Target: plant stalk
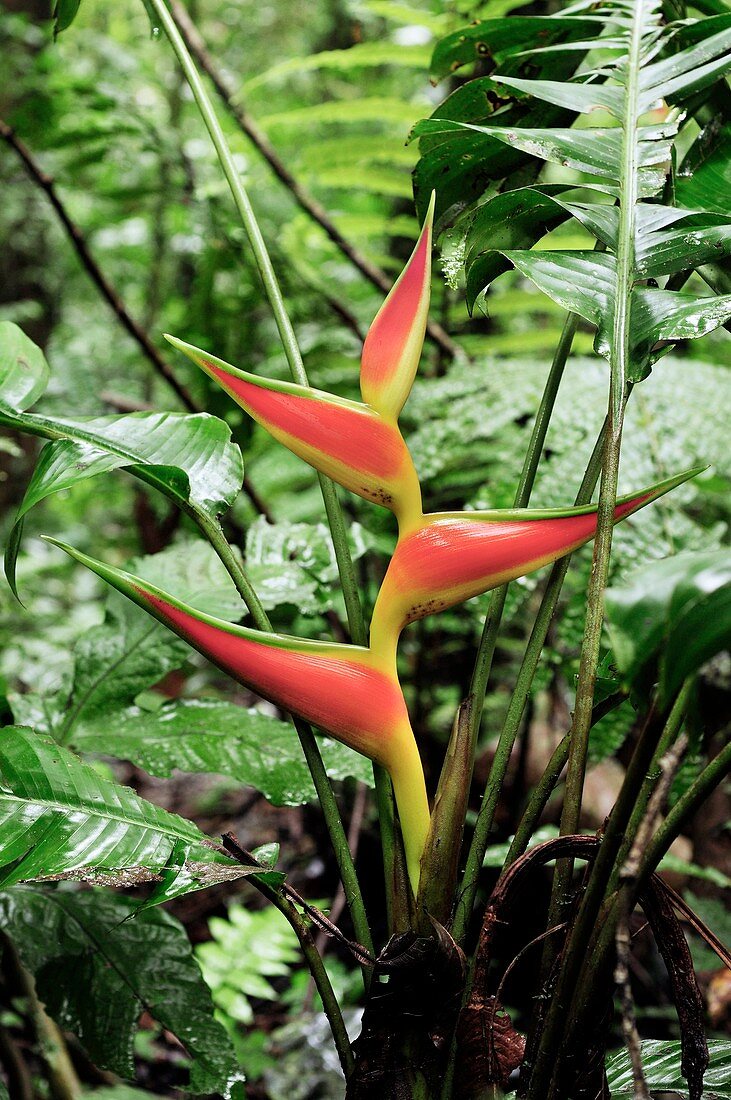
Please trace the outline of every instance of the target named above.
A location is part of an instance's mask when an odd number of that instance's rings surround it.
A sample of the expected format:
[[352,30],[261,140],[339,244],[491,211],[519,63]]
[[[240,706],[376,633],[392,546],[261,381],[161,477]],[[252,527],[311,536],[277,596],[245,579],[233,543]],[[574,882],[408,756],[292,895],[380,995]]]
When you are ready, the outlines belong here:
[[[557,396],[579,321],[578,314],[567,314],[538,408],[514,500],[514,508],[527,507],[534,486],[537,470]],[[493,590],[476,657],[469,690],[473,703],[470,713],[470,733],[473,762],[484,706],[484,702],[499,630],[508,591],[507,584]],[[473,858],[474,840],[468,859],[455,914],[455,938],[460,942],[464,936],[474,902],[477,882],[484,852],[479,856],[479,863]],[[483,797],[483,807],[490,790],[489,782]]]
[[[298,343],[260,227],[213,106],[175,19],[163,0],[149,0],[150,5],[159,19],[183,70],[215,149],[249,240],[265,291],[274,316],[293,380],[300,385],[309,385]],[[346,608],[351,638],[356,645],[367,644],[366,629],[359,597],[356,575],[348,544],[344,518],[334,482],[318,472],[318,478],[330,529]],[[379,820],[384,850],[392,849],[394,844],[394,829],[393,816],[387,814]],[[375,767],[374,778],[380,801],[386,802],[383,794],[390,782],[383,769]]]
[[[663,728],[653,707],[649,713],[639,737],[616,802],[610,815],[595,859],[590,870],[587,885],[563,955],[557,984],[544,1025],[527,1095],[529,1100],[545,1100],[554,1096],[557,1085],[557,1067],[556,1052],[560,1046],[572,1000],[577,991],[577,982],[587,955],[587,948],[595,927],[612,869],[620,851],[631,816],[662,734]],[[593,952],[590,959],[590,969],[594,974],[599,966]]]
[[285,897],[278,891],[254,876],[249,881],[281,912],[296,934],[309,969],[323,1005],[323,1009],[328,1019],[340,1062],[346,1079],[351,1075],[355,1064],[354,1056],[338,1000],[335,994],[322,958],[318,950],[309,926],[292,901]]
[[[343,885],[357,939],[371,954],[374,950],[373,942],[351,852],[338,806],[318,747],[310,725],[294,715],[293,720],[315,787],[328,831]],[[218,524],[211,522],[206,534],[246,603],[257,629],[271,633],[272,624],[252,586],[244,568],[232,550]]]
[[[571,559],[571,555],[561,559],[553,565],[527,645],[514,690],[499,738],[476,824],[467,861],[452,932],[458,944],[464,941],[475,900],[479,878],[500,793],[502,783],[542,651]],[[576,497],[576,505],[589,503],[599,475],[601,456],[607,428],[605,423],[598,437]]]

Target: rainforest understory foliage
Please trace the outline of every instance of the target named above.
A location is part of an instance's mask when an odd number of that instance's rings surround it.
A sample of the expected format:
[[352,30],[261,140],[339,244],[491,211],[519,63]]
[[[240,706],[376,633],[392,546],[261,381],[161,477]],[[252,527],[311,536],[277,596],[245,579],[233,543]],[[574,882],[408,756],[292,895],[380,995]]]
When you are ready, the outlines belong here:
[[286,0],[0,1],[0,43],[6,71],[0,98],[0,530],[5,561],[0,600],[0,1100],[143,1100],[147,1096],[316,1100],[591,1100],[731,1097],[731,744],[731,559],[728,553],[731,275],[731,9],[725,0],[512,0],[326,0],[303,7]]

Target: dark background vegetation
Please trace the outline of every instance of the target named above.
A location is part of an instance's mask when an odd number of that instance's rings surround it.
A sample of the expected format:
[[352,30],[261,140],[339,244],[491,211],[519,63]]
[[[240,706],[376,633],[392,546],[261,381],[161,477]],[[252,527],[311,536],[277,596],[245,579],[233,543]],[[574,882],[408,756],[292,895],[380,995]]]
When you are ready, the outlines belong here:
[[[7,0],[0,4],[1,112],[49,175],[98,265],[196,403],[228,421],[244,453],[251,494],[242,494],[231,514],[253,577],[278,629],[310,637],[341,631],[344,616],[314,472],[270,441],[161,338],[168,331],[248,370],[285,378],[286,365],[254,268],[208,140],[166,43],[153,37],[142,3],[84,4],[73,30],[53,43],[45,4]],[[409,174],[419,154],[406,140],[410,126],[445,96],[426,79],[434,39],[496,5],[382,0],[236,0],[192,0],[188,6],[218,63],[285,163],[327,208],[341,232],[392,277],[397,274],[417,233]],[[563,320],[561,311],[514,273],[501,278],[491,295],[488,314],[468,318],[449,240],[434,278],[433,313],[466,353],[455,361],[430,343],[404,421],[430,508],[510,507],[532,416]],[[0,584],[0,693],[51,693],[68,678],[72,646],[103,617],[107,598],[99,581],[35,538],[49,532],[115,565],[164,549],[172,570],[216,570],[209,557],[191,549],[195,531],[167,503],[122,472],[49,497],[29,518],[18,570],[24,607]],[[43,410],[70,415],[182,407],[101,297],[40,188],[8,145],[0,143],[0,319],[16,321],[45,350],[53,371]],[[276,912],[260,916],[254,893],[235,883],[188,896],[168,907],[187,928],[252,1081],[250,1096],[339,1096],[333,1060],[288,928]],[[700,462],[712,470],[617,530],[614,576],[682,549],[717,548],[726,537],[731,463],[728,447],[729,382],[727,333],[722,331],[661,361],[627,413],[621,489],[639,487]],[[227,116],[224,121],[282,282],[313,385],[356,397],[359,344],[382,295],[358,273],[300,208]],[[210,835],[232,829],[246,847],[277,840],[289,879],[308,897],[330,904],[337,878],[316,806],[273,809],[259,793],[214,775],[179,774],[160,780],[131,765],[114,763],[114,774],[152,801],[193,819]],[[452,716],[467,686],[486,601],[481,599],[408,629],[402,648],[403,676],[430,783],[435,782]],[[533,696],[499,816],[496,846],[512,833],[526,795],[568,723],[581,634],[589,552],[577,556]],[[605,366],[591,355],[591,332],[582,326],[549,437],[534,499],[537,505],[564,504],[573,496],[604,412]],[[723,940],[731,925],[722,899],[731,881],[728,788],[712,798],[674,851],[674,879]],[[535,575],[513,584],[486,710],[474,789],[484,780],[541,579]],[[634,712],[627,702],[594,729],[584,826],[595,830],[613,804],[630,743]],[[394,534],[389,515],[349,496],[346,503],[367,603],[373,599]],[[156,1094],[175,1096],[184,1076],[181,1051],[151,1019],[143,1019],[137,1042],[138,1084]],[[676,1028],[655,949],[640,937],[634,975],[642,1036],[673,1037]],[[38,454],[38,440],[6,432],[0,439],[0,522],[8,532]],[[373,804],[365,789],[349,779],[339,790],[347,819],[353,812],[367,899],[377,907],[381,887]],[[192,655],[155,690],[168,697],[205,695],[250,704],[255,700]],[[696,948],[711,1035],[729,1034],[731,983],[711,954]],[[726,708],[729,664],[719,659],[703,679],[700,707]],[[504,993],[519,1023],[534,973],[530,955]],[[330,953],[336,985],[357,1003],[358,983],[347,960]],[[545,884],[538,879],[515,943],[528,940]],[[92,1084],[99,1079],[76,1050],[81,1075]],[[678,782],[690,782],[696,762],[691,751]],[[556,824],[558,801],[553,797],[544,825]],[[24,1043],[22,1020],[5,1019]]]

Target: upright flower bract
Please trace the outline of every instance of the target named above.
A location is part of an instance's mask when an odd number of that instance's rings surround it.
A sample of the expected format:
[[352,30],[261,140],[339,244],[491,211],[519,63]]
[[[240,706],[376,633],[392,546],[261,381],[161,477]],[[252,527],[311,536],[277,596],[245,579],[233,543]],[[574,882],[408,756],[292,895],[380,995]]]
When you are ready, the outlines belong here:
[[364,400],[388,419],[397,420],[412,387],[422,351],[430,302],[432,226],[436,193],[432,194],[422,231],[410,260],[389,294],[370,327],[363,347],[360,376],[361,392]]

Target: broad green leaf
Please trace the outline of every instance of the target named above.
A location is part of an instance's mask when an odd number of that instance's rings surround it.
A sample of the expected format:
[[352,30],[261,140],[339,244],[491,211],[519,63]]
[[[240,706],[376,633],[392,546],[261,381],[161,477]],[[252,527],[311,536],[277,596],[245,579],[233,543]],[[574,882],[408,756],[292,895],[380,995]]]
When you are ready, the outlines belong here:
[[[687,1085],[681,1071],[681,1050],[679,1041],[647,1040],[641,1043],[642,1063],[648,1086],[654,1092],[670,1092],[685,1099],[689,1096]],[[709,1041],[710,1063],[704,1079],[703,1100],[731,1100],[731,1041],[727,1039],[713,1039]],[[612,1100],[629,1100],[636,1095],[628,1052],[622,1051],[607,1060],[607,1077]]]
[[[611,359],[616,277],[616,261],[613,255],[590,252],[534,250],[517,252],[505,250],[504,254],[518,269],[561,306],[579,314],[597,326],[596,351],[607,359]],[[731,295],[700,298],[694,295],[638,286],[630,295],[629,343],[631,359],[629,377],[636,382],[646,376],[649,366],[665,349],[657,344],[700,338],[722,325],[731,317]]]
[[497,75],[492,78],[498,83],[524,94],[534,96],[542,100],[578,113],[586,113],[598,109],[607,110],[616,117],[620,116],[623,99],[623,94],[620,88],[594,83],[587,83],[572,81],[527,80]]
[[[299,805],[316,800],[316,795],[297,736],[291,725],[264,713],[221,701],[203,699],[171,702],[151,712],[135,707],[109,716],[106,722],[82,729],[74,738],[76,749],[128,759],[152,775],[168,778],[176,769],[188,772],[219,774],[256,789],[275,805]],[[352,776],[372,786],[372,768],[365,758],[345,746],[325,738],[320,744],[327,772],[334,781]]]
[[219,1093],[225,1096],[240,1077],[231,1045],[223,1027],[214,1020],[212,997],[194,958],[186,932],[178,921],[161,909],[136,913],[134,900],[100,890],[80,891],[34,887],[15,887],[0,893],[0,911],[3,929],[11,937],[24,965],[34,975],[39,995],[60,1027],[77,1035],[96,1065],[128,1078],[134,1075],[133,1040],[143,1010],[178,1038],[192,1060],[189,1089],[195,1094]]
[[[117,416],[82,418],[50,417],[22,411],[42,394],[48,379],[48,369],[42,354],[14,324],[0,324],[0,424],[50,440],[43,449],[15,522],[19,523],[34,505],[56,492],[113,469],[123,468],[157,489],[203,525],[217,522],[217,517],[230,507],[241,489],[243,466],[240,449],[231,442],[231,431],[223,421],[207,414],[134,413]],[[22,529],[15,527],[6,549],[4,570],[15,593],[15,568]]]
[[41,417],[29,414],[15,424],[18,429],[54,440],[44,447],[19,511],[19,518],[51,493],[70,488],[81,481],[118,468],[125,468],[164,493],[182,507],[215,518],[231,505],[240,491],[243,468],[239,449],[230,442],[230,430],[224,422],[208,414],[133,413],[125,415],[75,419]]
[[[528,155],[617,183],[620,176],[621,132],[619,128],[601,129],[578,129],[483,126],[431,117],[416,124],[412,132],[413,137],[454,132],[466,129],[496,140]],[[643,197],[653,196],[662,188],[671,151],[671,144],[665,130],[655,127],[641,127],[638,136],[638,169],[639,191]]]
[[238,876],[238,865],[217,851],[195,825],[140,798],[135,792],[106,778],[67,749],[23,726],[0,729],[0,863],[3,887],[26,881],[45,879],[50,876],[79,877],[92,881],[135,881],[134,872],[141,869],[154,875],[165,867],[177,842],[189,845],[189,867],[195,874],[191,889],[199,888],[199,883]]
[[[29,725],[62,741],[72,741],[85,730],[96,731],[131,706],[139,693],[154,686],[168,673],[182,666],[190,656],[189,648],[129,601],[111,591],[107,597],[105,621],[86,632],[77,642],[73,651],[74,670],[69,684],[50,696],[34,692],[11,695],[11,705],[17,723]],[[180,596],[203,611],[232,620],[243,617],[245,608],[228,575],[210,546],[201,540],[193,540],[136,561],[133,568],[152,583],[171,585]]]
[[189,654],[188,647],[135,608],[131,612],[122,598],[109,598],[106,620],[82,636],[74,648],[75,672],[71,692],[57,726],[50,731],[56,739],[66,742],[85,729],[94,729],[109,722],[117,711],[130,705],[141,691],[154,685],[168,673],[184,664]]
[[652,563],[630,576],[624,584],[611,587],[606,594],[607,625],[617,665],[626,683],[645,691],[659,673],[661,698],[665,702],[670,701],[683,682],[718,652],[728,647],[731,630],[731,567],[728,554],[723,550],[681,555]]
[[675,184],[676,198],[681,205],[694,208],[698,207],[728,215],[731,186],[731,123],[719,126],[715,120],[700,135],[681,165]]
[[448,35],[436,45],[431,62],[431,75],[433,79],[441,79],[467,64],[489,60],[500,66],[512,56],[519,54],[539,40],[544,46],[568,42],[579,37],[594,37],[601,26],[600,22],[591,18],[573,18],[524,16],[522,17],[489,19],[476,22]]
[[50,376],[50,372],[44,355],[38,346],[30,340],[18,326],[8,321],[1,321],[0,326],[0,416],[3,412],[12,413],[19,412],[34,404],[45,390]]
[[[530,182],[540,170],[540,162],[519,149],[475,131],[455,130],[422,137],[419,144],[421,156],[414,173],[414,189],[419,216],[424,217],[432,191],[437,190],[437,217],[453,208],[461,210],[484,194],[490,183],[517,176],[520,186]],[[579,32],[580,19],[530,19],[522,17],[514,20],[490,20],[471,26],[452,38],[458,52],[465,48],[479,54],[481,67],[491,67],[490,57],[483,56],[485,42],[482,36],[487,24],[490,34],[488,51],[498,48],[503,75],[569,77],[581,62],[583,51],[552,55],[528,55],[515,47],[531,21],[542,40],[552,41],[557,32],[561,40]],[[487,77],[478,77],[454,91],[432,115],[433,120],[447,119],[470,124],[483,124],[497,119],[501,126],[539,128],[570,125],[574,117],[570,111],[533,100],[516,99],[514,93]],[[499,47],[502,41],[506,49],[504,57]]]
[[710,19],[698,22],[680,31],[674,42],[682,42],[683,35],[700,36],[700,40],[682,50],[642,68],[640,72],[641,94],[639,100],[639,112],[648,111],[662,99],[670,103],[681,102],[722,78],[731,68],[731,14],[719,19]]
[[54,33],[57,34],[70,26],[76,17],[80,6],[80,0],[55,0],[53,11]]
[[[245,551],[247,572],[266,610],[285,605],[296,607],[305,615],[321,613],[333,607],[339,576],[337,562],[330,532],[323,524],[299,524],[283,521],[272,525],[261,516],[247,530]],[[363,556],[369,545],[367,534],[358,523],[350,524],[349,539],[352,558],[356,561]]]
[[499,274],[509,269],[509,263],[501,252],[512,249],[529,249],[537,240],[567,217],[567,213],[553,198],[566,189],[560,185],[537,188],[518,188],[498,195],[478,208],[469,230],[469,248],[465,259],[468,306],[471,310],[477,298]]
[[[414,175],[417,197],[423,195],[425,182],[437,188],[439,215],[465,211],[494,184],[501,193],[478,206],[471,223],[464,213],[468,308],[503,268],[495,249],[501,250],[558,303],[581,314],[598,327],[596,349],[611,362],[615,410],[626,381],[642,380],[669,342],[703,335],[729,320],[729,297],[711,301],[653,285],[654,280],[718,264],[731,252],[728,189],[712,198],[710,182],[724,182],[728,172],[728,143],[713,125],[691,148],[681,171],[701,173],[695,196],[691,179],[678,178],[679,196],[687,211],[676,213],[661,204],[643,202],[663,192],[677,153],[674,147],[683,105],[722,84],[731,65],[731,14],[664,25],[660,0],[640,4],[607,4],[592,34],[567,32],[565,42],[543,40],[538,28],[551,25],[554,17],[480,22],[444,39],[435,50],[436,67],[482,59],[491,75],[468,82],[412,131],[421,139],[421,158]],[[563,211],[572,215],[607,248],[606,262],[589,253],[514,255],[514,248],[540,247],[540,239],[561,221]],[[578,202],[566,201],[555,181],[566,179],[565,188],[583,183],[577,172],[602,182]],[[591,5],[579,4],[560,16],[561,23],[584,22]],[[540,170],[539,161],[548,162],[547,185],[524,187]],[[576,76],[582,50],[599,51]],[[537,118],[540,109],[564,112],[562,117]],[[704,161],[715,157],[706,185],[703,180]],[[593,109],[606,113],[597,126],[591,126]],[[620,125],[604,126],[607,111]],[[622,264],[612,266],[617,252],[622,252]],[[597,190],[616,198],[613,206]],[[615,314],[625,332],[615,331]],[[630,347],[630,362],[619,350]],[[584,116],[579,125],[569,126],[578,115]],[[524,199],[510,200],[522,190]]]

